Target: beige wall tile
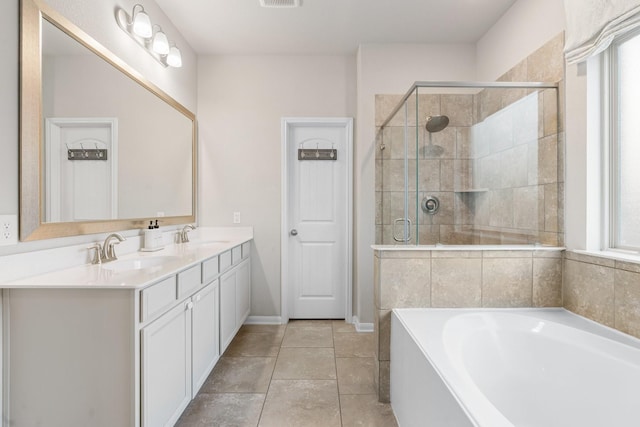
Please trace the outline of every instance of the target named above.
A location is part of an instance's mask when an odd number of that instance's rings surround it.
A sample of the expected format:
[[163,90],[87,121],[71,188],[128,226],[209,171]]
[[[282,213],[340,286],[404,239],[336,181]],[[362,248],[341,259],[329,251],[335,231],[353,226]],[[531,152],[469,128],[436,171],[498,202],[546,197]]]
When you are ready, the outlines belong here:
[[449,159],[445,160],[440,160],[440,191],[454,191],[454,176],[456,172],[453,159]]
[[482,260],[478,258],[455,258],[451,259],[441,258],[432,258],[432,295],[431,306],[436,307],[477,307],[481,306],[481,276]]
[[431,258],[431,250],[427,250],[420,248],[410,246],[406,249],[381,250],[376,250],[374,251],[379,258],[398,259],[408,259],[427,258]]
[[[441,177],[441,160],[431,160],[427,159],[418,161],[418,189],[421,191],[438,191],[442,188]],[[410,189],[415,189],[415,185],[416,175],[409,175],[409,180],[414,181]],[[410,171],[415,169],[415,164],[413,169],[410,168]]]
[[489,224],[494,227],[509,228],[513,228],[514,216],[514,200],[513,195],[514,189],[510,188],[506,188],[490,192],[492,199]]
[[440,234],[440,227],[442,227],[438,225],[424,224],[420,224],[419,227],[419,237],[418,241],[420,245],[434,245],[443,241]]
[[533,306],[538,307],[562,307],[562,258],[533,258]]
[[482,307],[530,307],[532,304],[532,258],[496,258],[494,259],[484,259],[482,267]]
[[526,186],[528,182],[528,145],[524,144],[521,144],[504,151],[500,153],[500,188],[513,187],[519,187]]
[[616,260],[585,254],[569,250],[565,251],[565,258],[569,260],[579,261],[585,263],[594,264],[614,268],[616,264]]
[[391,310],[377,310],[377,313],[375,317],[375,322],[377,326],[375,335],[377,336],[376,350],[378,351],[377,356],[378,360],[390,360],[390,342],[391,320]]
[[563,303],[565,308],[578,314],[609,326],[614,327],[614,268],[574,261],[567,258],[565,261],[563,287]]
[[615,263],[615,268],[617,269],[638,273],[640,273],[640,263],[623,261],[616,260]]
[[563,79],[564,75],[564,57],[563,53],[564,43],[564,33],[561,33],[550,40],[528,57],[527,64],[528,81],[553,82],[557,82]]
[[538,145],[538,184],[546,184],[558,182],[558,176],[557,135],[550,135],[550,136],[540,139]]
[[424,127],[426,124],[426,117],[429,116],[441,115],[441,95],[435,94],[418,94],[418,120],[419,126]]
[[544,230],[547,231],[555,232],[559,231],[558,225],[559,221],[558,210],[558,183],[548,184],[544,186]]
[[[389,157],[392,159],[404,159],[405,155],[405,127],[394,126],[392,127],[386,127],[384,131],[385,139],[385,145],[390,148]],[[406,132],[407,140],[406,146],[407,158],[412,159],[416,159],[417,153],[416,140],[415,142],[416,128],[414,127],[408,127]]]
[[[448,127],[439,132],[431,134],[431,144],[429,141],[429,133],[425,131],[421,134],[422,142],[422,148],[421,152],[424,158],[428,158],[451,159],[455,158],[456,152],[456,129],[453,127]],[[442,148],[435,148],[431,146],[437,146]]]
[[436,249],[432,251],[432,258],[450,258],[454,259],[477,258],[482,258],[482,250],[470,250],[466,251],[460,250],[450,250],[442,249],[440,250]]
[[548,89],[543,92],[543,124],[544,130],[543,135],[547,136],[558,133],[558,91],[555,89]]
[[472,159],[471,134],[471,127],[456,127],[456,158],[461,159]]
[[434,225],[446,224],[451,225],[455,223],[454,218],[454,192],[424,192],[420,200],[420,204],[422,202],[422,198],[428,195],[434,196],[438,198],[440,202],[440,206],[438,212],[434,215],[423,213],[424,218],[423,222],[427,223],[429,221]]
[[535,249],[533,252],[533,257],[536,258],[560,258],[560,259],[564,258],[564,249],[556,248],[552,249],[554,250],[548,249]]
[[[375,95],[375,121],[376,126],[381,126],[382,124],[388,117],[392,111],[402,99],[403,95]],[[404,115],[402,109],[398,114],[397,113],[389,124],[393,126],[401,126],[404,122]]]
[[473,104],[473,99],[472,95],[457,94],[455,95],[441,95],[441,108],[442,114],[447,115],[450,120],[450,126],[471,126],[473,123],[473,116],[472,112]]
[[382,259],[380,269],[380,302],[379,307],[382,309],[405,308],[410,307],[428,307],[430,304],[430,263],[429,259]]
[[531,258],[533,252],[529,250],[495,250],[482,250],[483,258]]
[[615,270],[615,328],[634,336],[640,338],[640,273],[621,270]]
[[390,361],[381,361],[377,363],[379,367],[377,385],[378,389],[378,396],[379,402],[386,403],[390,402]]
[[469,245],[473,244],[473,226],[469,225],[440,225],[440,240],[442,244],[449,245]]
[[525,186],[513,189],[514,217],[514,227],[516,228],[536,231],[540,228],[541,219],[539,216],[538,186]]

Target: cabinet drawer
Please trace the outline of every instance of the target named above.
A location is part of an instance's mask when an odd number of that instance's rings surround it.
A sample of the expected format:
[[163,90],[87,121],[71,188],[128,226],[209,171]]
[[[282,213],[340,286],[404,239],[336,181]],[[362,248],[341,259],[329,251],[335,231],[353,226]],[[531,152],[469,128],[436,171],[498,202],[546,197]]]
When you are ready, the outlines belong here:
[[202,284],[201,277],[201,265],[199,264],[179,273],[178,274],[178,298],[182,298],[197,290]]
[[232,264],[232,256],[231,251],[227,251],[219,255],[219,272],[221,273],[228,269]]
[[202,263],[202,282],[205,284],[210,283],[219,273],[219,260],[218,256],[216,256],[207,260]]
[[250,241],[242,244],[242,259],[245,259],[249,257],[250,253],[251,246],[251,242]]
[[176,300],[176,277],[173,276],[164,280],[141,291],[141,323],[151,318],[160,313],[173,304]]
[[232,249],[232,264],[234,265],[241,261],[242,257],[242,248],[241,246],[237,246]]

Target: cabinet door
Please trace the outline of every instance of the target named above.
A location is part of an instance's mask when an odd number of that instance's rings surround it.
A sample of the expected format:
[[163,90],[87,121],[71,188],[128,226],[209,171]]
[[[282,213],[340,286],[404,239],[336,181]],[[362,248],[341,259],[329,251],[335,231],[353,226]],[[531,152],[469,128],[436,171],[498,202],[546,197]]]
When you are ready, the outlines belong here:
[[192,394],[194,398],[213,368],[218,359],[219,353],[218,320],[218,281],[217,279],[192,297],[193,306],[192,313]]
[[237,267],[236,292],[236,327],[240,327],[248,317],[251,306],[251,272],[250,259],[247,259]]
[[192,303],[189,301],[174,308],[143,329],[141,333],[142,357],[142,423],[144,427],[173,426],[191,399],[191,314],[190,310]]
[[221,276],[220,281],[220,352],[223,353],[233,338],[236,331],[236,291],[237,269],[234,269]]

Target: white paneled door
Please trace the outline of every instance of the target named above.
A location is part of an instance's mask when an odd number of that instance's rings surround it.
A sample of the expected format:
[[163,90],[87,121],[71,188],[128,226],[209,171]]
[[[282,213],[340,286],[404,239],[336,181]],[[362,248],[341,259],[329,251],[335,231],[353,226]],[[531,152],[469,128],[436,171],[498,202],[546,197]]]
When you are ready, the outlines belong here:
[[[45,202],[46,208],[46,222],[66,222],[82,220],[101,220],[117,218],[117,137],[118,131],[116,118],[47,118],[45,129],[47,173]],[[100,159],[89,155],[97,150],[104,150]]]
[[284,177],[285,193],[283,223],[283,292],[288,298],[283,299],[283,306],[290,319],[341,319],[348,318],[350,311],[351,281],[351,169],[352,119],[282,119],[286,153]]

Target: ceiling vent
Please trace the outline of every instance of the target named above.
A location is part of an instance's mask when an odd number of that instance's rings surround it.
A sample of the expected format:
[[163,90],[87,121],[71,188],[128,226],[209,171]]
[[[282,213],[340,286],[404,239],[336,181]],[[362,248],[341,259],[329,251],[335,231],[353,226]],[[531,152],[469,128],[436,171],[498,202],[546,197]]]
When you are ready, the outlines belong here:
[[259,0],[262,7],[269,8],[292,8],[300,6],[300,0]]

